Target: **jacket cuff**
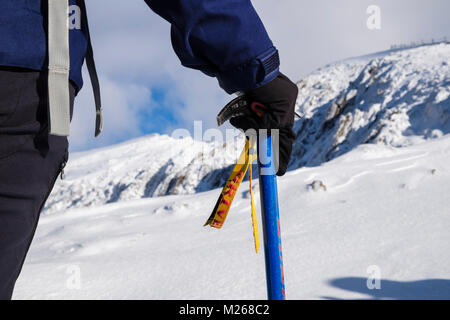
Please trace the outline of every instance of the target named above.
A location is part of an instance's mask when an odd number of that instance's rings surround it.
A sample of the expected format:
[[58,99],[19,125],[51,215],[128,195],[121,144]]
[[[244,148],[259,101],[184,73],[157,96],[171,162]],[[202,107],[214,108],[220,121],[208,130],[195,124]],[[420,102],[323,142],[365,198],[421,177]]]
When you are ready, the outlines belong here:
[[246,63],[229,70],[219,72],[217,77],[220,85],[226,92],[230,94],[238,92],[245,92],[262,86],[276,78],[279,72],[280,61],[278,51],[275,47],[272,47]]

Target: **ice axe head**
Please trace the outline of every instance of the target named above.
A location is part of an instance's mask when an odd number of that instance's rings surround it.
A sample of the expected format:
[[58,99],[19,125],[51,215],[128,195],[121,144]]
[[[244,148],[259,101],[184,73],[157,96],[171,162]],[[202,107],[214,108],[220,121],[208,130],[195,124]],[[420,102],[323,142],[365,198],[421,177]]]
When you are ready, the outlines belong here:
[[217,116],[217,122],[219,127],[232,118],[242,116],[249,116],[255,114],[258,116],[262,116],[268,108],[262,104],[258,102],[253,102],[249,103],[245,96],[246,95],[241,95],[230,102],[221,110]]

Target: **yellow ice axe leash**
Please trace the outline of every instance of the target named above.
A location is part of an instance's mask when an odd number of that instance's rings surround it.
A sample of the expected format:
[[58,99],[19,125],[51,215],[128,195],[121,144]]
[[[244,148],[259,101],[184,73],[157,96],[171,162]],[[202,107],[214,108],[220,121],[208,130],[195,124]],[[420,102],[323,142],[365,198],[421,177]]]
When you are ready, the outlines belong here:
[[257,156],[256,147],[256,139],[250,138],[252,139],[246,138],[246,143],[236,164],[232,172],[224,186],[213,211],[204,226],[208,225],[215,228],[220,229],[223,225],[227,216],[238,189],[248,169],[249,171],[250,195],[251,201],[251,210],[253,233],[256,254],[258,253],[260,245],[259,234],[255,207],[252,186],[252,162],[256,160]]
[[[252,163],[253,161],[251,159],[249,166],[249,182],[251,201],[251,209],[252,223],[254,240],[255,248],[256,253],[258,253],[260,245],[259,234],[257,220],[256,211],[254,201],[252,183]],[[256,143],[252,149],[254,151],[255,151]],[[256,155],[256,151],[255,154],[254,159],[256,160],[257,156]]]
[[[278,197],[276,173],[275,168],[271,136],[257,136],[258,151],[260,151],[258,162],[259,172],[262,223],[264,231],[264,244],[267,290],[269,300],[286,300],[283,264]],[[243,162],[238,162],[235,167],[232,174],[229,178],[210,218],[206,223],[219,229],[223,224],[230,208],[232,201],[250,163],[250,189],[252,209],[252,219],[254,234],[256,252],[258,252],[259,246],[259,238],[253,199],[251,179],[251,163],[255,158],[248,152],[255,149],[254,144],[247,140],[246,145],[240,159],[243,157],[244,161],[244,166],[239,166]],[[254,115],[260,116],[264,114],[266,107],[258,102],[249,102],[244,94],[234,99],[221,110],[217,117],[217,122],[219,126],[234,117]],[[230,192],[230,199],[227,199],[226,194]],[[226,205],[221,209],[225,201]]]

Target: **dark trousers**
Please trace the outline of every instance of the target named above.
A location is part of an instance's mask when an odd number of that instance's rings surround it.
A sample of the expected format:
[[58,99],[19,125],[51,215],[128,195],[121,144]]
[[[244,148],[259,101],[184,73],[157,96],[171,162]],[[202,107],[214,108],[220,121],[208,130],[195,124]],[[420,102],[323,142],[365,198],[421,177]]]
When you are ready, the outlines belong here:
[[[39,215],[68,156],[68,142],[66,137],[48,135],[47,96],[46,73],[21,69],[0,67],[0,299],[11,299],[15,283],[19,275],[38,223]],[[73,108],[74,88],[71,86],[71,104]]]

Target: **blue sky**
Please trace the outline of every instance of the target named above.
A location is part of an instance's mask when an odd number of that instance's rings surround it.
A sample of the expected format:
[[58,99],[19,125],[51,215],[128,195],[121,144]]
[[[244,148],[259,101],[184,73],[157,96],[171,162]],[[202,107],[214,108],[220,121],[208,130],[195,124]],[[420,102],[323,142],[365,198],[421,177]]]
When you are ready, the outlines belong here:
[[[208,77],[197,71],[183,68],[170,47],[169,24],[152,12],[142,0],[95,0],[87,3],[97,66],[100,77],[105,117],[104,131],[100,138],[93,139],[95,113],[89,80],[85,72],[85,86],[77,97],[70,141],[72,151],[80,151],[112,144],[151,133],[169,133],[178,127],[192,130],[194,120],[202,120],[204,129],[215,127],[215,116],[222,106],[232,98],[220,89],[215,79]],[[432,39],[446,36],[450,39],[450,0],[317,0],[313,1],[293,0],[254,0],[253,2],[281,56],[281,70],[296,81],[321,66],[334,61],[387,49],[393,44]],[[378,5],[381,10],[381,30],[369,30],[366,25],[368,17],[366,10],[369,5]]]

